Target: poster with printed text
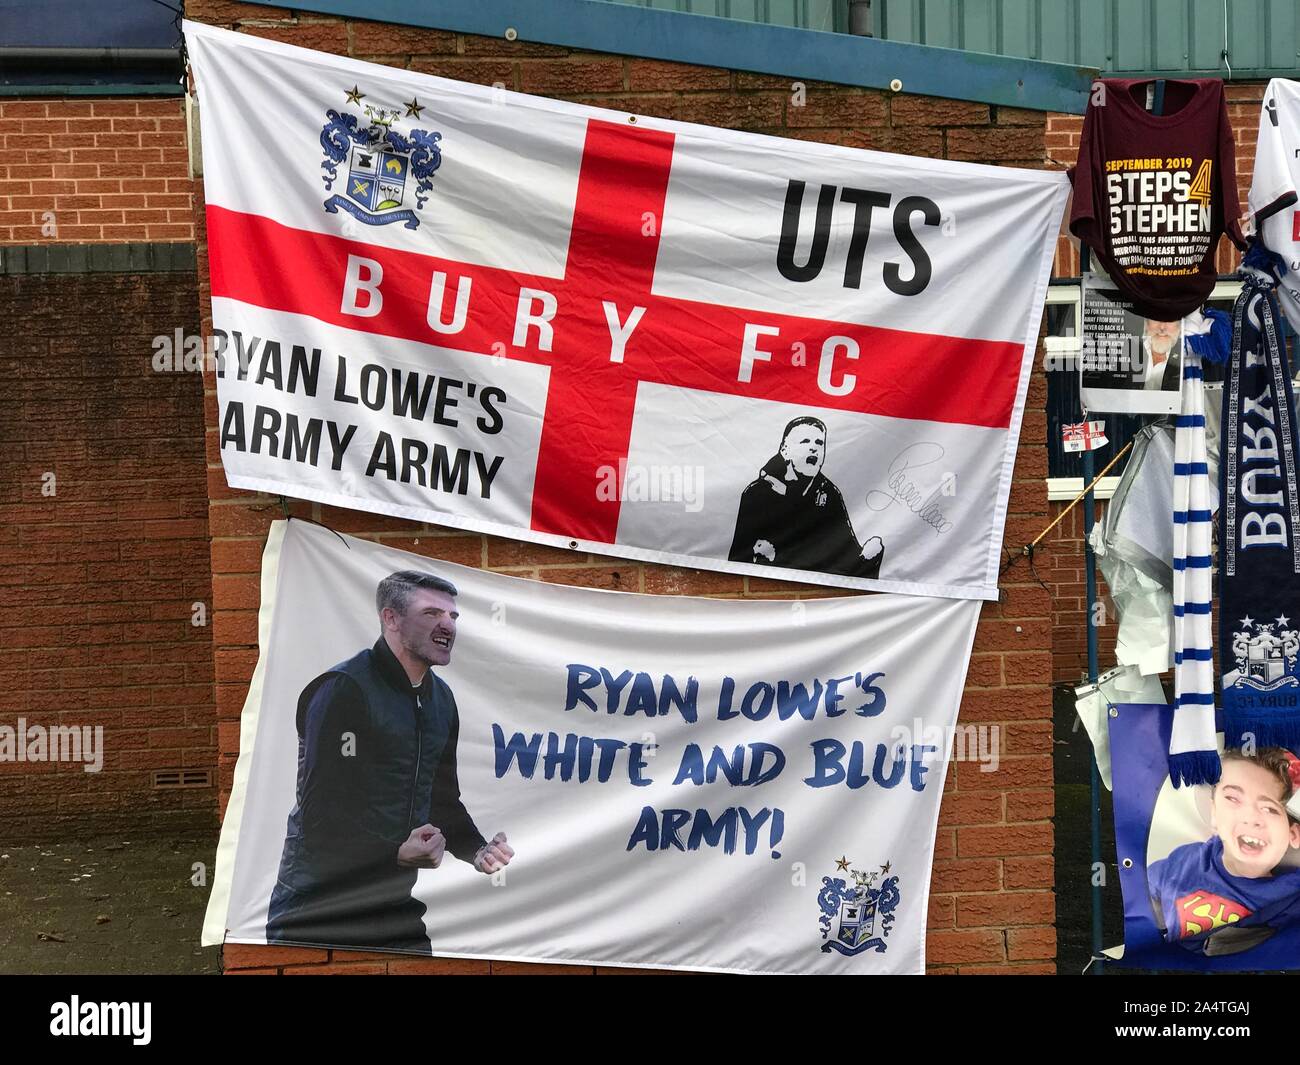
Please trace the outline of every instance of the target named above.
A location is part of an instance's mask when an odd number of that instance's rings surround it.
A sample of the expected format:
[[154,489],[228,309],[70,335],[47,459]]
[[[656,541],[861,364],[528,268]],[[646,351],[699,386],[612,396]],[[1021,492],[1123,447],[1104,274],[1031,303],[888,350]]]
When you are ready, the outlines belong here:
[[692,125],[527,96],[360,62],[186,22],[186,37],[200,104],[222,463],[229,485],[604,554],[838,586],[958,598],[995,598],[1002,534],[1027,382],[1068,182],[1057,173],[905,157]]
[[439,562],[294,520],[273,525],[263,559],[259,660],[242,717],[240,754],[223,829],[203,942],[299,944],[442,956],[737,972],[804,973],[921,973],[938,810],[980,604],[976,601],[889,595],[782,601],[695,599],[558,586]]

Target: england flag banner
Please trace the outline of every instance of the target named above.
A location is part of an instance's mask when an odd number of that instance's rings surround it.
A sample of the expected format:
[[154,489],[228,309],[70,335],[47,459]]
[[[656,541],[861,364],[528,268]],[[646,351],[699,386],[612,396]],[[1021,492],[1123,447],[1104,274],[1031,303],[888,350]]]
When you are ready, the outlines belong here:
[[924,159],[741,133],[570,104],[369,64],[186,22],[201,123],[222,464],[232,486],[622,557],[829,585],[958,598],[996,599],[1003,527],[1028,378],[1068,184],[1064,174]]
[[454,565],[291,520],[274,523],[263,556],[258,662],[243,711],[240,748],[203,935],[203,943],[286,944],[481,959],[767,973],[921,973],[937,820],[950,752],[997,769],[998,735],[955,725],[980,602],[887,594],[788,601],[686,598],[561,586]]

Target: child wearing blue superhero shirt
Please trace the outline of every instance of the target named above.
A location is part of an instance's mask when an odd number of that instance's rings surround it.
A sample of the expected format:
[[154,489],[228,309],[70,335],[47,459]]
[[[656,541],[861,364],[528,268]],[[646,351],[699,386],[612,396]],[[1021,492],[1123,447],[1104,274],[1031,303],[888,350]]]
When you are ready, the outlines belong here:
[[1148,867],[1148,887],[1165,939],[1194,952],[1215,955],[1240,952],[1268,939],[1275,929],[1300,918],[1300,868],[1278,868],[1290,848],[1300,848],[1300,825],[1289,817],[1287,803],[1295,792],[1300,759],[1277,747],[1257,749],[1252,756],[1232,749],[1222,755],[1222,775],[1214,788],[1210,820],[1216,834],[1206,842],[1186,844]]

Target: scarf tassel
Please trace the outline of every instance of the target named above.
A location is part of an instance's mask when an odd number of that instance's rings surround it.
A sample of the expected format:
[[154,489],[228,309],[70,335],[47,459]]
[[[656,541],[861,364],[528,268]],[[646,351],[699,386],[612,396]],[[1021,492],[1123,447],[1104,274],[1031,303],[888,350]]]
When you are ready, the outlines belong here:
[[1219,755],[1214,751],[1189,751],[1177,754],[1170,754],[1168,758],[1170,778],[1175,787],[1198,785],[1214,785],[1219,779],[1221,768]]
[[1225,747],[1238,748],[1249,742],[1256,747],[1279,747],[1293,751],[1300,749],[1300,708],[1281,713],[1275,711],[1267,718],[1225,709]]

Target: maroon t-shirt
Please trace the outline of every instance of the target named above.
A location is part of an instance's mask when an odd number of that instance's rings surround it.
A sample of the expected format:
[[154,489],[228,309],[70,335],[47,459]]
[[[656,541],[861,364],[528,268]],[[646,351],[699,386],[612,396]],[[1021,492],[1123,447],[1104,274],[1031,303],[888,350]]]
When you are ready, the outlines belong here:
[[1143,317],[1166,321],[1178,320],[1202,306],[1217,280],[1214,259],[1220,235],[1225,232],[1240,248],[1245,246],[1239,227],[1234,144],[1220,80],[1166,80],[1163,114],[1153,115],[1144,106],[1152,79],[1142,79],[1107,79],[1095,84],[1084,121],[1077,166],[1071,173],[1074,191],[1069,230],[1090,246],[1100,265]]

